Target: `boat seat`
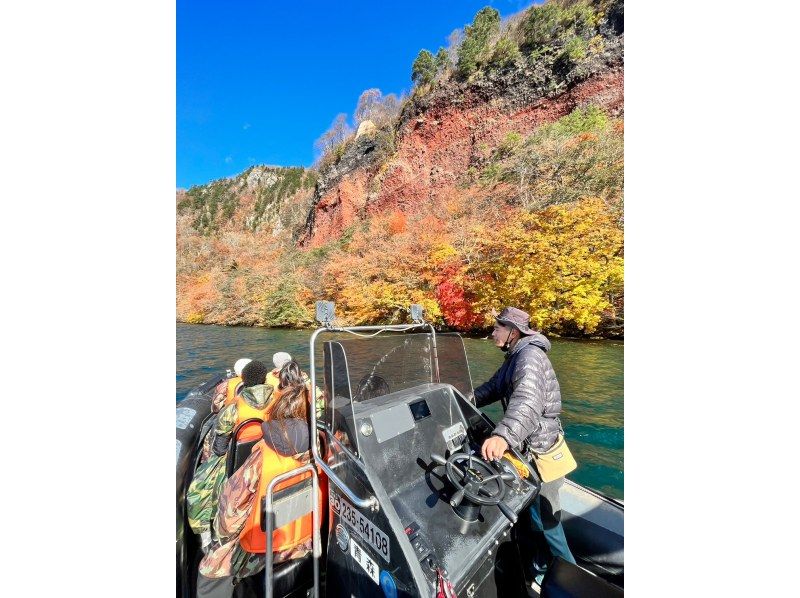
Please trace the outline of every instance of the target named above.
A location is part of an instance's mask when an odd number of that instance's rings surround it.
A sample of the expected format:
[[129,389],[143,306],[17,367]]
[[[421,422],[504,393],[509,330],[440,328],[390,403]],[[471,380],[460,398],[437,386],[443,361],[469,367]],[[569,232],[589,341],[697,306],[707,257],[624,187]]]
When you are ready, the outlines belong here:
[[542,582],[540,594],[541,598],[583,598],[589,596],[593,598],[621,598],[625,595],[622,589],[588,572],[574,564],[557,557],[550,564]]
[[[273,564],[272,580],[273,594],[276,598],[305,598],[307,590],[313,587],[313,555],[310,553],[303,557]],[[313,487],[311,477],[276,491],[273,497],[273,527],[278,528],[304,515],[309,512]],[[244,579],[235,587],[234,598],[260,598],[264,597],[265,570]],[[262,496],[260,505],[261,513],[261,530],[266,532],[265,497]],[[327,529],[328,508],[324,507],[320,512],[320,529]],[[327,442],[324,435],[320,432],[321,452],[327,450]],[[327,535],[320,533],[322,544],[322,553],[324,556]],[[327,496],[326,490],[320,486],[321,495]],[[320,568],[325,564],[320,558]],[[321,569],[320,576],[325,575]]]
[[[302,591],[300,595],[305,596],[304,590],[313,586],[313,555],[310,553],[303,558],[286,561],[282,563],[273,564],[273,595],[277,597],[288,596],[293,592]],[[302,516],[309,511],[313,487],[311,478],[307,478],[301,482],[275,492],[273,499],[274,519],[273,523],[275,527],[279,527],[298,517]],[[320,513],[320,529],[327,529],[328,508],[323,508]],[[263,501],[261,523],[265,530],[265,503]],[[323,449],[328,449],[323,435],[319,434]],[[324,544],[327,535],[320,533],[320,538]],[[320,486],[320,491],[326,498],[327,492]],[[323,544],[321,552],[324,556],[325,547]]]
[[261,427],[262,420],[256,418],[252,418],[240,423],[233,431],[231,445],[229,448],[226,459],[226,474],[228,478],[243,464],[250,455],[254,446],[260,441],[263,435]]
[[[254,446],[263,438],[263,431],[261,425],[263,421],[256,418],[252,418],[240,423],[234,430],[232,436],[233,440],[226,456],[226,474],[229,478],[236,470],[240,468],[250,455]],[[324,433],[319,432],[320,444],[320,455],[327,455],[328,446]]]
[[311,587],[313,584],[313,556],[309,554],[304,557],[284,562],[273,566],[273,594],[276,596],[285,596],[298,589],[302,583],[304,587]]
[[572,552],[581,567],[620,587],[624,586],[624,537],[590,521],[585,516],[577,516],[566,510],[562,512],[562,525]]

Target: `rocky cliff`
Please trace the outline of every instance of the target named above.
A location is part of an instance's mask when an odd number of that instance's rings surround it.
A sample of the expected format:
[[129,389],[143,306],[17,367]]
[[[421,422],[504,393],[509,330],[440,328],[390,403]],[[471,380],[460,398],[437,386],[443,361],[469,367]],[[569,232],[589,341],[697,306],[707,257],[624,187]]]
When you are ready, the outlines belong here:
[[547,4],[530,8],[501,23],[491,7],[480,11],[457,46],[434,56],[424,49],[413,66],[414,92],[400,104],[396,98],[371,121],[367,110],[357,119],[358,133],[340,136],[329,134],[325,153],[315,169],[256,166],[237,176],[178,192],[178,320],[194,322],[275,326],[311,324],[315,299],[334,299],[343,324],[404,321],[404,306],[413,301],[424,304],[428,319],[462,330],[480,329],[490,323],[489,311],[513,303],[530,311],[534,326],[554,334],[623,336],[623,279],[622,208],[624,84],[624,25],[622,0],[551,0]]
[[421,204],[449,194],[453,189],[470,185],[469,174],[482,169],[488,156],[511,132],[526,137],[544,124],[553,122],[578,108],[593,105],[616,117],[622,117],[624,110],[624,39],[621,1],[606,9],[593,40],[597,50],[565,67],[554,52],[531,62],[522,60],[501,69],[488,69],[466,82],[453,78],[442,82],[428,93],[415,95],[406,107],[389,135],[374,131],[372,135],[360,136],[349,144],[336,162],[321,170],[309,215],[300,240],[301,244],[315,247],[340,236],[347,227],[374,214],[394,210],[413,210]]

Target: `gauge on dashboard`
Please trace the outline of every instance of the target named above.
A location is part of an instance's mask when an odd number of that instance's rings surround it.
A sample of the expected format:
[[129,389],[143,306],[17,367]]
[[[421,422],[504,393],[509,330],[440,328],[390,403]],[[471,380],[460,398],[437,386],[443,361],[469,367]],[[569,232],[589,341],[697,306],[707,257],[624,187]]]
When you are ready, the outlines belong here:
[[459,422],[441,431],[448,450],[452,452],[458,450],[462,445],[467,436],[466,430],[462,422]]

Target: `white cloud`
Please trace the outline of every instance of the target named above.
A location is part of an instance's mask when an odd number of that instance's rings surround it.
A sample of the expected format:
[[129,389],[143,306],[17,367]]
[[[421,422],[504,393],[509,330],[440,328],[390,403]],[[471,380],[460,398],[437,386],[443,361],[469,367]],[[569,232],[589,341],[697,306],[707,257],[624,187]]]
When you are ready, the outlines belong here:
[[229,164],[233,162],[233,160],[232,156],[227,156],[224,158],[224,162],[227,164]]
[[243,125],[243,129],[246,130],[252,127],[250,123],[246,123]]

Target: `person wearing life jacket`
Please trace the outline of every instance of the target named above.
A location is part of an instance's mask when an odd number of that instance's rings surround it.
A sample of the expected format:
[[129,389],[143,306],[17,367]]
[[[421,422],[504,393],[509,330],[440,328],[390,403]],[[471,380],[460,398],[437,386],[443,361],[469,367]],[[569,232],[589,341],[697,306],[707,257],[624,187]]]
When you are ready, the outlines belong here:
[[[235,362],[234,367],[235,376],[227,378],[221,381],[216,387],[211,409],[212,413],[216,419],[220,410],[234,403],[239,394],[244,387],[242,379],[242,372],[245,366],[253,360],[247,358],[241,358]],[[205,463],[212,454],[212,446],[213,434],[207,434],[202,444],[200,463]],[[230,369],[228,373],[230,376]]]
[[[305,384],[310,395],[311,384],[309,375],[301,370],[296,361],[294,361],[290,354],[283,352],[278,352],[273,355],[273,362],[276,367],[268,374],[266,383],[274,386],[277,393],[280,386],[279,375],[283,368],[289,363],[293,363],[290,374],[291,378],[291,384],[296,384],[301,382]],[[317,386],[314,395],[315,395],[316,415],[318,419],[322,418],[325,404],[324,395],[323,391]],[[277,400],[274,394],[272,401]]]
[[222,381],[217,386],[214,398],[212,402],[212,412],[216,413],[234,402],[239,393],[244,387],[242,380],[242,372],[244,367],[253,360],[246,358],[241,358],[235,362],[234,367],[235,376]]
[[[220,499],[214,527],[218,541],[204,557],[198,568],[197,598],[228,598],[232,596],[235,584],[241,579],[258,573],[265,565],[266,537],[261,528],[261,503],[269,483],[274,477],[308,463],[310,459],[310,426],[309,417],[310,395],[295,362],[289,362],[281,368],[276,399],[271,404],[270,417],[261,425],[263,437],[244,464],[225,484]],[[306,556],[312,549],[313,522],[311,512],[273,531],[273,564]],[[320,479],[318,505],[321,514],[327,495],[327,481],[323,475]],[[309,471],[277,484],[277,491],[312,476]]]
[[[242,370],[242,382],[244,386],[235,402],[218,413],[211,431],[204,440],[203,455],[187,491],[187,516],[191,529],[200,537],[202,549],[206,551],[214,540],[211,525],[217,511],[218,500],[227,476],[225,467],[226,457],[234,431],[239,423],[251,419],[257,419],[262,421],[266,418],[267,406],[272,395],[273,388],[264,384],[268,370],[267,365],[256,360],[248,362]],[[259,439],[262,431],[258,425],[242,429],[238,440],[247,441]]]
[[[226,453],[230,444],[233,432],[239,424],[249,419],[259,419],[263,421],[268,415],[268,410],[274,387],[265,383],[268,370],[266,365],[262,361],[255,360],[247,363],[242,370],[242,381],[243,387],[239,393],[234,397],[234,401],[220,412],[214,431],[213,450],[216,455],[222,455]],[[260,435],[260,431],[256,432],[244,431],[241,440],[252,440]]]
[[279,382],[280,371],[285,364],[292,360],[292,356],[286,352],[277,352],[273,354],[273,362],[274,368],[267,375],[266,383],[277,389]]

